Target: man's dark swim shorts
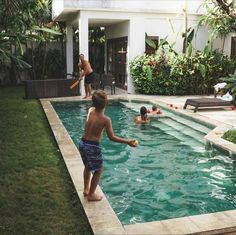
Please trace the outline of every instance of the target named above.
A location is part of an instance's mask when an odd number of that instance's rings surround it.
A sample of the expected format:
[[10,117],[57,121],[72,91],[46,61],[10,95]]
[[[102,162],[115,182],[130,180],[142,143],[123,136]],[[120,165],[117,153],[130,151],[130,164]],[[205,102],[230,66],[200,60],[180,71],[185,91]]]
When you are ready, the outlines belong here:
[[87,139],[82,138],[79,143],[79,150],[84,164],[87,169],[91,171],[95,171],[99,170],[102,166],[103,161],[103,157],[101,151],[101,149],[99,145],[99,142],[86,140]]
[[85,84],[91,84],[93,82],[94,78],[94,74],[92,71],[91,73],[85,76],[85,81],[84,79]]

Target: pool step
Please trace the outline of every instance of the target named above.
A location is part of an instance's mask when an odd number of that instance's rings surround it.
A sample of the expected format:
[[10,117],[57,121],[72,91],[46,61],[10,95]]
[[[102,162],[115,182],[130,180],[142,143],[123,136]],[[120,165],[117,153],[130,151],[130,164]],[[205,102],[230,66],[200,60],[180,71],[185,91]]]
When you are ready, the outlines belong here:
[[158,128],[163,131],[167,134],[172,136],[178,139],[184,144],[189,145],[192,147],[196,147],[203,146],[205,145],[203,135],[202,136],[199,132],[198,135],[196,132],[192,133],[188,132],[187,134],[186,132],[184,133],[181,129],[181,131],[166,123],[162,122],[153,122],[152,125],[153,126]]
[[[170,118],[171,118],[183,124],[183,125],[190,126],[191,128],[196,130],[205,134],[207,134],[213,129],[211,128],[210,128],[202,124],[184,117],[177,115],[171,113]],[[168,113],[170,113],[169,111]]]
[[203,138],[205,135],[205,133],[201,131],[195,129],[190,126],[184,124],[174,119],[170,118],[166,117],[168,118],[162,118],[157,121],[160,122],[161,122],[167,125],[180,132],[181,132],[186,135],[196,139],[203,139]]

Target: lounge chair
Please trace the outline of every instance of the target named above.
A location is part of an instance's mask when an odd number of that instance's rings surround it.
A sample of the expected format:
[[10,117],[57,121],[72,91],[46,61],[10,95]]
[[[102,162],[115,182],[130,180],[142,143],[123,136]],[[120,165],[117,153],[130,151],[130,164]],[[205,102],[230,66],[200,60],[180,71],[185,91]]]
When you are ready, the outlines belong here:
[[184,106],[184,109],[186,109],[187,105],[189,105],[195,107],[194,112],[197,112],[199,107],[211,107],[228,106],[233,106],[234,104],[233,105],[232,101],[223,100],[218,98],[197,98],[195,99],[187,99]]
[[101,77],[101,87],[104,91],[105,86],[110,86],[111,90],[111,94],[115,94],[115,77],[111,74],[102,74]]
[[101,75],[97,73],[94,73],[94,81],[93,79],[92,85],[93,89],[97,90],[101,88]]

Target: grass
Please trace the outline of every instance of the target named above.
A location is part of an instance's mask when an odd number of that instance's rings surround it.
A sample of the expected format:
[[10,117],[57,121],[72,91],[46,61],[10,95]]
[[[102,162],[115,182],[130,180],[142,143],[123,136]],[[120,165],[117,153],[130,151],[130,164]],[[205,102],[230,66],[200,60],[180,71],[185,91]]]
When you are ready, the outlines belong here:
[[0,182],[1,186],[0,195],[0,234],[3,235],[9,234],[13,235],[22,234],[35,235],[33,234],[48,235],[70,235],[74,234],[78,235],[83,234],[90,235],[92,232],[78,197],[74,188],[59,151],[39,101],[35,100],[28,100],[24,99],[24,87],[10,87],[8,88],[0,88]]
[[236,130],[230,130],[226,132],[223,136],[223,138],[227,140],[236,144]]

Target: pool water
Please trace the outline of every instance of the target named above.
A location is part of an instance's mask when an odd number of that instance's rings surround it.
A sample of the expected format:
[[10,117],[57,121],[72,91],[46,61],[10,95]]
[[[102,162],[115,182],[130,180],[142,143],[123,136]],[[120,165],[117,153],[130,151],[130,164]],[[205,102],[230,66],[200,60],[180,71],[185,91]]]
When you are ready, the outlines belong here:
[[[234,158],[204,143],[203,136],[212,129],[164,110],[163,118],[151,118],[151,124],[141,125],[134,124],[133,119],[137,115],[142,104],[125,102],[111,102],[106,109],[106,114],[111,117],[114,131],[118,136],[139,140],[139,145],[136,149],[124,144],[120,144],[109,141],[105,133],[101,143],[104,157],[104,169],[100,185],[102,189],[122,224],[130,224],[140,222],[146,222],[207,213],[236,209],[236,162]],[[83,131],[89,103],[73,102],[55,103],[53,105],[60,118],[77,146]],[[144,104],[150,109],[151,104]]]

